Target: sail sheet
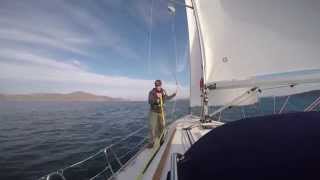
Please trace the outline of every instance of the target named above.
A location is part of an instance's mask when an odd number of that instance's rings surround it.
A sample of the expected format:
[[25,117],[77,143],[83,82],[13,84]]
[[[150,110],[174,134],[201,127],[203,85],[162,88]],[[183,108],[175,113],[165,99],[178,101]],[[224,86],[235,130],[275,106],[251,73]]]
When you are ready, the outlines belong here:
[[[240,80],[248,79],[256,76],[286,72],[316,69],[320,69],[320,7],[320,2],[312,0],[284,0],[280,1],[276,0],[259,1],[253,0],[193,0],[199,20],[204,47],[205,57],[203,63],[204,69],[205,83],[221,81]],[[226,103],[231,99],[243,93],[247,89],[242,89],[214,92],[210,92],[209,100],[211,104],[221,104]],[[193,23],[188,15],[188,24]],[[193,51],[191,49],[191,60]]]

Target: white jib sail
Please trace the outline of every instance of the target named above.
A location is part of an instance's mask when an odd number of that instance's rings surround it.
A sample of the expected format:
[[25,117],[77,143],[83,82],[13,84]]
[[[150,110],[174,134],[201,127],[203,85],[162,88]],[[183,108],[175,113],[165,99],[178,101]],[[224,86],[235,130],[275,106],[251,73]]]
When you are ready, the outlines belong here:
[[[199,106],[201,105],[201,101],[200,94],[201,96],[200,85],[200,80],[202,76],[203,71],[202,70],[201,63],[202,65],[201,53],[200,49],[199,38],[195,21],[194,13],[192,9],[187,8],[186,11],[188,22],[189,42],[190,60],[190,105],[191,107],[195,106]],[[186,0],[186,4],[192,6],[190,0]]]

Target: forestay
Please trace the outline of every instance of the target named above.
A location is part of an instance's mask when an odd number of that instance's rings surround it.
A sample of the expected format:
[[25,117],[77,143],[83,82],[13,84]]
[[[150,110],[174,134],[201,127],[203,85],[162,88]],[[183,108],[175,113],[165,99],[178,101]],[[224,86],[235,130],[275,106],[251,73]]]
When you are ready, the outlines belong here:
[[[203,50],[205,54],[203,61],[205,83],[229,81],[236,82],[239,80],[253,79],[257,76],[262,77],[266,75],[288,72],[302,71],[316,69],[320,69],[320,10],[320,2],[311,0],[299,1],[301,0],[284,0],[280,1],[276,0],[259,1],[251,0],[193,0],[199,20],[203,42]],[[199,105],[200,100],[195,97],[199,96],[199,87],[198,83],[202,74],[201,65],[201,56],[199,52],[199,43],[198,39],[195,35],[194,20],[193,12],[190,8],[187,12],[190,44],[191,83],[191,106]],[[214,105],[221,105],[227,103],[247,90],[247,88],[231,89],[227,90],[214,90],[209,92],[209,104]],[[292,78],[296,78],[298,74],[291,73]],[[303,79],[304,74],[299,74],[299,79]],[[190,0],[186,0],[186,3],[190,5]]]

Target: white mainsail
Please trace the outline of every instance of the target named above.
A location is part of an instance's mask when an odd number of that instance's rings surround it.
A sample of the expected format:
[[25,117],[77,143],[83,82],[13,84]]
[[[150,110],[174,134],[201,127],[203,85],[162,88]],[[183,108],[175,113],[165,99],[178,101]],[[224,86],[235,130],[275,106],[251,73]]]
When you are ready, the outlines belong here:
[[[240,80],[252,79],[256,76],[315,69],[320,69],[320,2],[311,0],[284,0],[280,1],[276,0],[267,0],[263,1],[249,0],[239,0],[235,1],[227,0],[193,0],[199,19],[205,55],[203,62],[205,83],[229,81],[236,82]],[[221,105],[227,103],[247,90],[246,88],[237,88],[239,89],[217,90],[210,91],[209,96],[209,104],[214,105]],[[190,48],[191,80],[196,77],[195,74],[202,74],[193,72],[193,63],[200,60],[201,56],[195,56],[196,52],[193,48]],[[190,30],[190,24],[194,24],[194,16],[189,15],[193,10],[188,10],[189,39],[194,32]],[[198,96],[192,89],[196,87],[191,86],[191,102],[195,99],[193,96]],[[194,46],[193,44],[200,42],[190,41],[190,47]],[[190,5],[190,0],[186,0],[186,3]],[[298,77],[303,79],[303,73]]]

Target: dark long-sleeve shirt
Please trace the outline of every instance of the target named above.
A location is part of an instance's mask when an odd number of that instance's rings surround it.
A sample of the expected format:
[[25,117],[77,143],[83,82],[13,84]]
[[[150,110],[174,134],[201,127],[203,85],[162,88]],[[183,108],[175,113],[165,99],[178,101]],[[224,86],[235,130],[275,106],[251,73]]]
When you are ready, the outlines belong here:
[[[148,101],[150,105],[151,111],[157,112],[160,113],[161,111],[160,100],[161,99],[157,97],[157,92],[156,88],[154,88],[149,92],[149,96]],[[163,103],[164,103],[168,100],[172,99],[176,94],[173,94],[169,96],[164,89],[161,89]]]

